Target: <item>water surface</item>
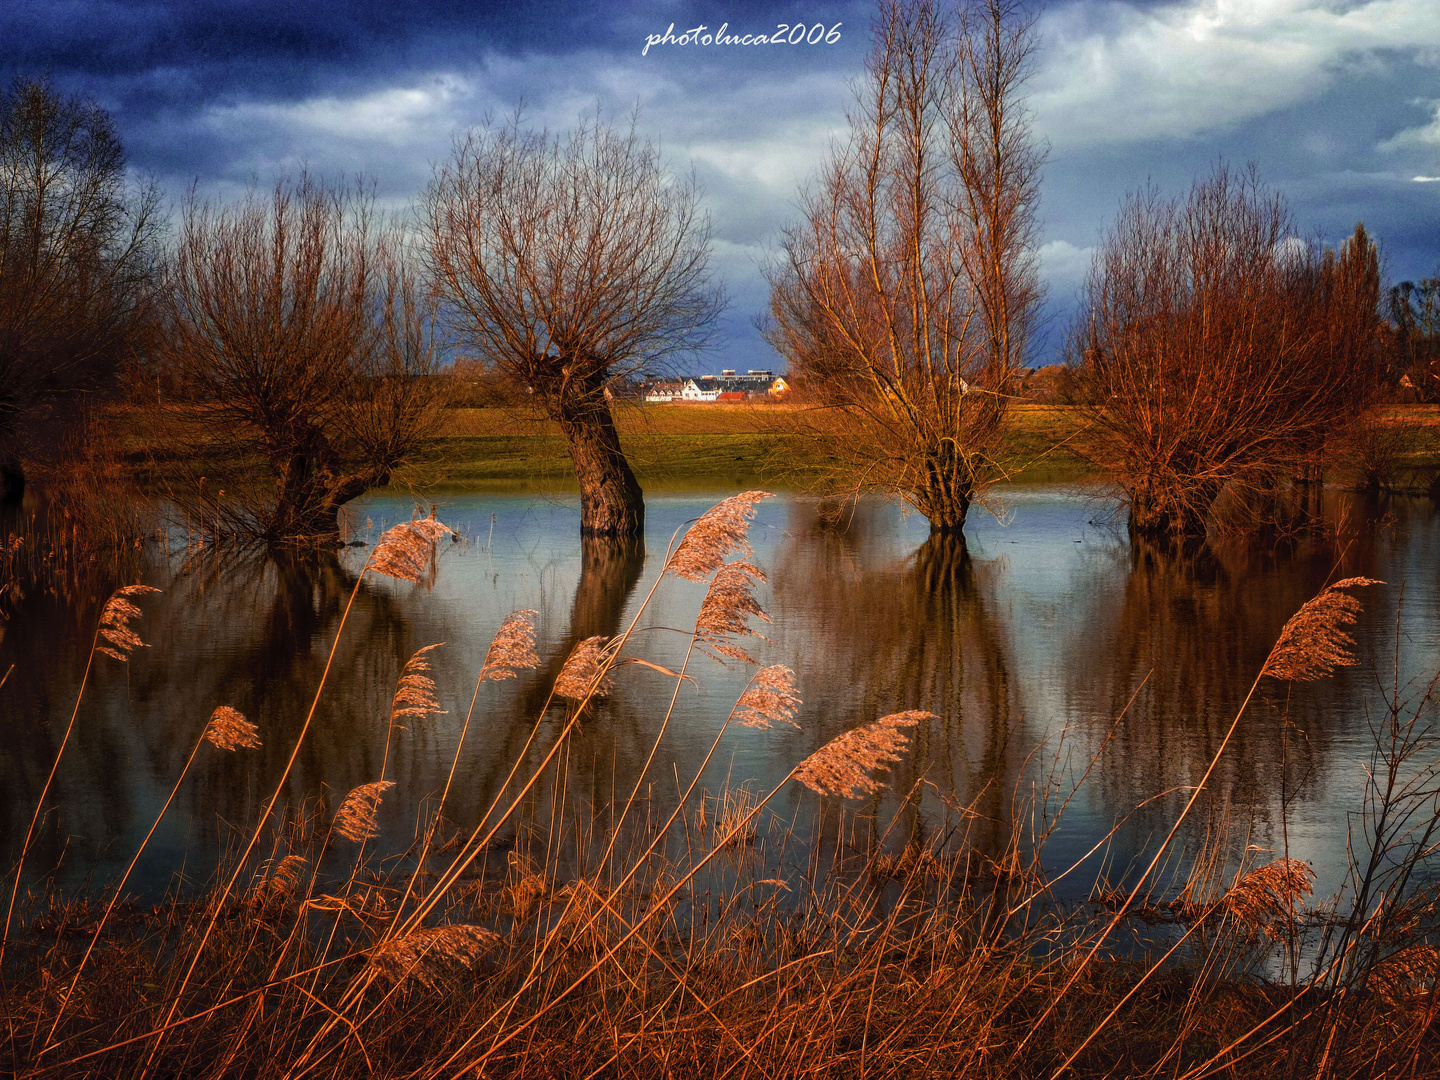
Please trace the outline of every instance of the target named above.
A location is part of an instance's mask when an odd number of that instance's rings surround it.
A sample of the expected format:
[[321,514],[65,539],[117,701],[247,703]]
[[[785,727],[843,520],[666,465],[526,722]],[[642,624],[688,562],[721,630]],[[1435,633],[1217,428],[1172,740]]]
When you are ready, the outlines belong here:
[[[1038,793],[1063,796],[1089,770],[1046,847],[1046,864],[1063,868],[1121,822],[1113,842],[1066,885],[1082,896],[1104,858],[1115,873],[1171,822],[1211,758],[1285,620],[1330,579],[1364,574],[1388,583],[1359,593],[1366,609],[1354,631],[1360,664],[1318,684],[1261,683],[1216,774],[1206,815],[1224,813],[1255,847],[1312,861],[1326,890],[1342,879],[1348,814],[1359,809],[1385,693],[1440,670],[1440,529],[1430,501],[1329,498],[1325,529],[1303,538],[1183,554],[1130,545],[1092,493],[1051,487],[999,491],[995,517],[975,513],[964,541],[931,535],[923,519],[886,504],[863,505],[836,524],[799,496],[762,502],[750,539],[769,580],[756,594],[772,620],[748,646],[759,661],[793,667],[805,700],[797,730],[728,730],[701,786],[711,791],[746,782],[766,791],[796,763],[840,732],[897,710],[934,712],[888,783],[912,802],[893,844],[961,806],[974,846],[998,856],[1019,819],[1027,832],[1049,823],[1031,809]],[[581,638],[619,633],[641,612],[628,652],[677,671],[706,587],[668,577],[650,595],[672,534],[728,492],[651,496],[643,545],[581,544],[575,497],[483,494],[446,496],[437,513],[464,538],[443,548],[431,588],[367,576],[360,587],[287,793],[295,813],[325,816],[352,786],[384,777],[398,781],[383,810],[380,851],[403,850],[457,760],[446,819],[467,830],[495,793],[542,711],[561,661]],[[117,875],[153,821],[213,707],[228,703],[260,726],[263,749],[227,754],[204,747],[131,884],[152,897],[175,879],[202,880],[272,789],[307,713],[367,547],[307,558],[218,555],[182,548],[147,560],[142,579],[164,591],[145,600],[137,629],[148,645],[125,664],[97,658],[29,865],[65,887]],[[614,691],[583,721],[564,760],[573,803],[600,815],[635,782],[663,723],[664,737],[642,789],[662,803],[691,778],[751,671],[694,654],[667,724],[674,680],[642,664],[622,667]],[[13,861],[77,695],[99,607],[115,583],[97,579],[89,593],[60,600],[38,593],[21,601],[0,637],[0,671],[16,666],[0,694],[0,835]],[[536,610],[541,668],[512,681],[484,684],[459,760],[454,751],[486,649],[501,619],[514,608]],[[402,664],[418,648],[440,642],[432,657],[444,715],[412,723],[386,743],[390,699]],[[410,502],[380,497],[352,505],[353,535],[367,542],[412,513]],[[771,806],[784,821],[808,820],[824,802],[793,784]],[[563,706],[552,706],[527,756],[537,762],[565,721]],[[849,807],[883,824],[896,809],[894,795]]]

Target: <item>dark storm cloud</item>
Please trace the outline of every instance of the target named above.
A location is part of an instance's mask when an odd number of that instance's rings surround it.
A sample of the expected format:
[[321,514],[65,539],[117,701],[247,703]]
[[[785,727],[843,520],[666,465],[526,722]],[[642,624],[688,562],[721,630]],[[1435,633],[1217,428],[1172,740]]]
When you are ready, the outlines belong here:
[[[850,82],[862,72],[874,5],[847,0],[797,6],[746,0],[657,0],[601,7],[577,3],[373,2],[307,5],[294,1],[115,3],[8,0],[0,5],[0,74],[50,72],[60,87],[92,96],[112,112],[133,164],[178,196],[193,182],[204,195],[221,197],[303,167],[332,176],[365,172],[393,206],[416,196],[458,131],[525,106],[525,122],[561,132],[586,114],[622,122],[636,109],[641,134],[660,143],[675,170],[694,169],[705,190],[717,238],[715,264],[735,300],[726,323],[733,352],[713,365],[742,367],[773,362],[749,324],[767,297],[759,268],[796,212],[797,191],[844,128]],[[1052,329],[1065,323],[1095,246],[1126,193],[1150,182],[1180,194],[1219,160],[1250,162],[1288,199],[1301,233],[1338,242],[1362,219],[1381,242],[1393,277],[1429,275],[1440,261],[1434,225],[1440,201],[1440,173],[1440,6],[1434,0],[1067,0],[1042,5],[1036,71],[1029,87],[1037,131],[1051,146],[1044,182],[1042,268],[1051,290]],[[799,17],[844,28],[836,46],[703,49],[660,45],[641,56],[647,34],[728,23],[731,33],[761,33]]]

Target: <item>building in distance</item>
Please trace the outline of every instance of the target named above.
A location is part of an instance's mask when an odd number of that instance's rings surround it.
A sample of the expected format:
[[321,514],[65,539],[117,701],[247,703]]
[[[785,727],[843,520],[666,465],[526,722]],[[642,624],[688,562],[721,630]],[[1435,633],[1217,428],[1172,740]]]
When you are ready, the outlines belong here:
[[688,403],[722,403],[781,399],[790,390],[784,378],[767,369],[752,369],[741,375],[732,369],[724,369],[719,376],[710,375],[688,376],[673,378],[647,377],[643,385],[643,397],[646,402],[659,403],[683,402]]

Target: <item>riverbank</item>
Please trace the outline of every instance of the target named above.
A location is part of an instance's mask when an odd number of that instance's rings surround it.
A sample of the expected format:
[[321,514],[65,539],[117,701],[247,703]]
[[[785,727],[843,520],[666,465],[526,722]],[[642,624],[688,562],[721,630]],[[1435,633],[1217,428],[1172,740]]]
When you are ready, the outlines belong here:
[[[648,489],[679,491],[763,486],[783,490],[804,488],[820,451],[803,430],[816,414],[805,406],[768,404],[640,405],[617,405],[614,417],[625,452],[642,485]],[[574,491],[575,483],[565,441],[556,424],[530,410],[494,408],[444,409],[437,435],[428,443],[421,460],[396,476],[396,489],[440,493],[462,490]],[[1084,456],[1085,424],[1073,408],[1019,401],[1008,414],[1005,452],[999,460],[1010,482],[1023,484],[1069,482],[1096,478],[1100,473]],[[182,409],[165,412],[162,421],[137,410],[115,410],[125,460],[145,488],[153,492],[203,478],[219,484],[249,472],[256,465],[200,450],[175,451],[176,434],[187,432]],[[1386,406],[1369,429],[1365,453],[1383,458],[1382,469],[1399,490],[1424,490],[1440,470],[1440,406]],[[1363,472],[1361,447],[1352,446],[1337,454],[1328,479],[1343,484],[1354,484]]]

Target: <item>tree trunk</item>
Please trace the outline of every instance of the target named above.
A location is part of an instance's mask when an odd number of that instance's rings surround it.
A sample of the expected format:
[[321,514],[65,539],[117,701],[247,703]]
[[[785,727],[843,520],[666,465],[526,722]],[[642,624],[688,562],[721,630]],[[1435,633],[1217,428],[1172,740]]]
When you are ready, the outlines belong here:
[[970,469],[958,453],[954,441],[947,439],[926,453],[923,486],[913,499],[917,508],[929,518],[932,533],[961,533],[974,492],[974,481]]
[[334,451],[322,432],[313,429],[303,444],[287,455],[271,460],[277,476],[277,496],[274,514],[265,531],[265,537],[270,546],[301,545],[337,546],[340,542],[338,515],[344,504],[371,489],[389,483],[389,469],[380,466],[357,472],[340,472]]
[[643,492],[623,453],[608,402],[604,399],[602,378],[598,373],[577,384],[569,383],[549,404],[551,417],[557,421],[567,440],[581,494],[581,536],[629,537],[642,535],[644,520]]
[[22,504],[25,488],[25,476],[22,461],[15,455],[8,455],[0,459],[0,505],[9,506],[18,506]]
[[1219,484],[1197,485],[1189,488],[1152,477],[1144,477],[1131,489],[1128,522],[1130,535],[1154,538],[1198,539],[1206,536],[1209,511],[1219,493]]

